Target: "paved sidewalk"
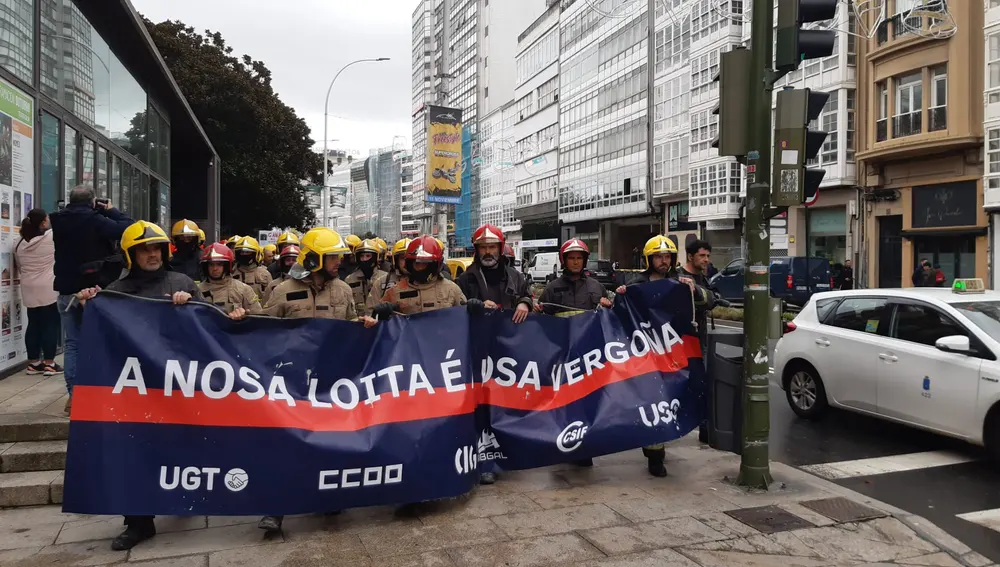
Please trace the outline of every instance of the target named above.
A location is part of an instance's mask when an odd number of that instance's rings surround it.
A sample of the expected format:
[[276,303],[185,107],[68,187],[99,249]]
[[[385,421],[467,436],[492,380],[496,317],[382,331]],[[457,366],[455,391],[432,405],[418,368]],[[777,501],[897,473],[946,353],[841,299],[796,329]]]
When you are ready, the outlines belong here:
[[[338,516],[294,516],[286,518],[284,535],[268,540],[256,526],[257,517],[158,517],[159,535],[128,553],[110,551],[109,540],[122,529],[121,518],[62,514],[57,506],[0,510],[0,565],[11,567],[122,565],[197,567],[427,566],[488,567],[566,566],[581,567],[673,566],[678,567],[788,566],[807,567],[866,565],[944,566],[986,566],[990,562],[923,520],[777,462],[771,468],[777,482],[770,492],[749,492],[728,483],[738,470],[738,457],[699,446],[694,435],[669,445],[667,479],[648,477],[640,450],[599,458],[592,470],[561,466],[505,474],[496,485],[478,488],[469,496],[432,506],[420,518],[395,519],[389,507],[349,510]],[[757,529],[736,519],[740,510],[776,505],[756,513],[763,522]],[[869,516],[867,520],[838,522],[813,510],[810,506],[834,517]],[[836,499],[823,510],[821,500]]]

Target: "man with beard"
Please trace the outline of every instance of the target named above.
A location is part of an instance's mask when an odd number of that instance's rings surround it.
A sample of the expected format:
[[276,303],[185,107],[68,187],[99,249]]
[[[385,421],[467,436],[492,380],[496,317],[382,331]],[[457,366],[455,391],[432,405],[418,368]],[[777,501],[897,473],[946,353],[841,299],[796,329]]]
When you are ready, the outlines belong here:
[[300,247],[296,244],[291,244],[282,248],[278,260],[275,264],[279,269],[275,277],[265,290],[261,302],[262,305],[266,305],[272,296],[274,289],[286,280],[290,278],[289,272],[291,268],[295,263],[300,252]]
[[197,224],[187,219],[183,219],[174,223],[171,232],[172,243],[171,248],[172,256],[170,260],[170,266],[173,271],[186,275],[196,282],[201,279],[199,240],[200,236],[200,230]]
[[261,314],[261,303],[255,291],[245,284],[232,278],[232,272],[234,263],[234,252],[223,244],[213,243],[204,252],[201,259],[201,264],[203,275],[199,288],[205,300],[223,309],[227,313],[232,313],[239,309],[245,310],[248,314]]
[[[126,228],[121,238],[121,248],[125,256],[126,276],[110,284],[106,290],[152,299],[171,299],[175,305],[183,305],[192,299],[201,300],[202,295],[194,281],[186,275],[169,270],[170,240],[160,227],[147,221],[139,221]],[[126,529],[111,542],[112,550],[129,550],[139,543],[154,536],[156,532],[153,516],[124,516]],[[83,290],[76,294],[81,305],[96,296],[100,288],[94,287]],[[233,319],[239,319],[246,316],[245,310],[237,309],[228,315]]]
[[[660,234],[647,240],[642,252],[647,267],[630,285],[665,279],[671,279],[689,286],[693,294],[698,297],[704,297],[706,290],[698,288],[690,277],[679,276],[676,265],[677,248],[673,241]],[[644,455],[647,459],[648,472],[655,477],[664,477],[668,475],[665,466],[665,450],[663,442],[642,448]],[[621,285],[616,290],[616,294],[624,294],[627,286]]]
[[355,303],[356,311],[359,315],[371,315],[371,308],[368,304],[368,299],[374,283],[377,279],[382,280],[387,273],[378,268],[381,251],[376,241],[367,238],[354,248],[354,254],[356,261],[357,269],[346,278],[345,282],[351,288]]
[[234,247],[237,267],[233,274],[233,278],[248,285],[257,293],[258,297],[262,297],[265,290],[272,280],[267,268],[260,265],[262,258],[262,250],[256,239],[245,235],[237,241]]

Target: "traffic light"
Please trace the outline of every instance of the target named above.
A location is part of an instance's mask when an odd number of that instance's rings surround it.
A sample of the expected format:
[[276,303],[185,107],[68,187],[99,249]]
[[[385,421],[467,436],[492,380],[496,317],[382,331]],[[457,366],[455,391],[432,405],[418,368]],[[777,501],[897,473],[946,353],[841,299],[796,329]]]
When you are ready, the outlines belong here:
[[751,51],[744,48],[737,48],[721,54],[719,71],[713,80],[719,82],[719,99],[711,114],[719,115],[717,136],[712,140],[711,147],[718,149],[721,156],[732,156],[740,158],[743,163],[749,150],[749,98],[751,59]]
[[827,138],[828,132],[808,130],[808,124],[818,118],[831,93],[814,92],[809,89],[795,89],[787,88],[778,92],[776,110],[773,160],[772,206],[798,206],[816,194],[825,174],[825,169],[808,169],[805,164],[817,156]]
[[837,13],[838,0],[778,0],[778,15],[775,60],[776,71],[789,72],[797,69],[802,61],[830,56],[833,52],[837,30],[801,29],[802,24],[833,19]]

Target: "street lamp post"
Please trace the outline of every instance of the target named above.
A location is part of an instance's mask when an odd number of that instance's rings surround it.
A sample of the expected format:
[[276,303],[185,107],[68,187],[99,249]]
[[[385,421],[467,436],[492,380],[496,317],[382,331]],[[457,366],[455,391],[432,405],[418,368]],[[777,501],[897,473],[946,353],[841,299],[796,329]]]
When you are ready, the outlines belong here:
[[330,95],[333,87],[340,74],[349,67],[355,64],[365,62],[377,62],[388,61],[389,57],[380,57],[355,60],[345,65],[336,73],[327,90],[324,107],[324,125],[323,166],[323,226],[328,227],[329,192],[328,181],[328,107]]

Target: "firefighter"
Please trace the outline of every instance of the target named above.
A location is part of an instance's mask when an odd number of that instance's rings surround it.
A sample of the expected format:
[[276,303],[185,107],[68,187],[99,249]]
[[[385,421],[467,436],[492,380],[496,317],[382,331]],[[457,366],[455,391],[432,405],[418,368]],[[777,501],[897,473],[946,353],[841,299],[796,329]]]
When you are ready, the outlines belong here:
[[276,254],[280,260],[271,264],[267,267],[272,278],[272,280],[279,279],[282,273],[282,263],[280,259],[285,248],[292,245],[298,247],[300,243],[298,236],[294,233],[289,231],[284,231],[279,237],[276,244],[277,251]]
[[[382,301],[374,310],[380,319],[388,318],[395,311],[408,315],[468,304],[458,285],[440,276],[443,263],[443,251],[434,238],[426,235],[413,240],[408,244],[404,258],[406,274],[396,286],[387,290]],[[469,310],[477,311],[483,307],[482,302],[477,300]]]
[[198,233],[199,234],[198,243],[199,249],[204,249],[204,245],[206,241],[206,236],[204,230],[203,230],[199,228]]
[[467,299],[476,298],[482,300],[486,309],[515,309],[513,317],[515,323],[523,322],[533,307],[533,302],[528,287],[520,276],[502,255],[505,245],[504,233],[496,225],[484,224],[473,233],[472,242],[475,250],[473,262],[458,279],[458,284]]
[[199,242],[200,236],[200,230],[197,224],[187,219],[183,219],[174,223],[171,230],[171,249],[172,255],[169,266],[172,270],[186,275],[196,282],[201,279]]
[[232,250],[224,245],[214,243],[205,250],[201,258],[202,278],[199,289],[205,300],[223,309],[227,314],[233,312],[238,308],[244,310],[249,314],[260,314],[262,309],[260,301],[255,291],[243,282],[233,279],[232,273],[235,262],[235,256]]
[[283,282],[290,278],[289,271],[295,263],[300,252],[300,247],[296,244],[284,246],[276,263],[279,267],[278,275],[267,287],[261,300],[262,306],[267,304],[275,288]]
[[[198,287],[190,277],[168,269],[171,240],[159,226],[146,221],[139,221],[126,228],[121,237],[120,246],[123,252],[127,274],[109,285],[108,290],[135,296],[154,299],[171,299],[174,304],[182,305],[193,299],[202,300]],[[124,519],[126,529],[111,542],[112,550],[129,550],[139,543],[156,535],[154,516],[126,515]],[[97,287],[82,290],[75,295],[82,306],[101,290]],[[237,318],[242,314],[234,313],[229,318]]]
[[238,235],[234,235],[225,241],[226,246],[235,251],[235,246],[238,241],[244,237]]
[[516,256],[514,250],[509,244],[504,244],[503,255],[506,261],[508,266],[516,270],[517,266]]
[[263,260],[263,252],[256,239],[245,235],[237,241],[234,248],[236,260],[236,268],[233,273],[233,278],[248,285],[257,293],[258,297],[262,297],[265,290],[272,280],[269,271],[259,263]]
[[392,271],[391,251],[387,243],[380,238],[376,238],[375,241],[379,249],[378,260],[378,268],[383,272],[387,273]]
[[[560,263],[563,267],[563,273],[557,278],[548,283],[535,307],[536,311],[543,312],[552,315],[570,316],[579,312],[596,309],[600,307],[610,308],[612,304],[603,285],[587,275],[585,269],[590,253],[589,249],[583,241],[574,238],[566,241],[560,248],[559,255]],[[579,466],[589,467],[593,465],[592,458],[575,462]]]
[[[660,234],[649,239],[643,247],[642,255],[645,260],[646,270],[637,276],[630,285],[665,279],[679,280],[676,269],[677,249],[674,242]],[[648,472],[655,477],[664,477],[668,475],[665,465],[665,450],[663,442],[642,448],[642,452],[647,459]],[[615,290],[617,294],[625,294],[626,286],[622,285]],[[692,281],[688,278],[682,278],[682,283],[693,285]]]
[[275,263],[277,255],[277,248],[275,244],[271,244],[269,243],[264,246],[262,250],[263,252],[263,260],[262,264],[270,270],[270,269]]
[[373,310],[376,305],[382,302],[386,291],[397,284],[405,274],[405,254],[407,247],[412,240],[408,238],[404,238],[397,241],[394,245],[391,251],[393,270],[386,272],[382,272],[382,277],[373,278],[372,283],[372,288],[368,298],[368,307]]
[[[338,233],[328,228],[320,227],[309,230],[301,239],[299,254],[294,265],[289,271],[290,276],[273,290],[264,309],[266,315],[287,319],[310,318],[321,318],[363,322],[366,327],[374,326],[377,322],[369,317],[357,315],[351,288],[339,278],[340,259],[350,253],[350,249]],[[260,520],[258,527],[269,532],[280,530],[283,516],[265,516]]]
[[352,290],[357,312],[360,315],[370,315],[372,309],[368,304],[368,299],[375,281],[385,279],[386,273],[378,268],[381,252],[375,240],[367,239],[354,248],[354,254],[356,261],[357,269],[344,280]]
[[356,259],[354,255],[355,249],[357,246],[361,244],[362,239],[353,234],[349,234],[344,240],[350,252],[341,259],[339,278],[345,280],[352,273],[356,270]]

